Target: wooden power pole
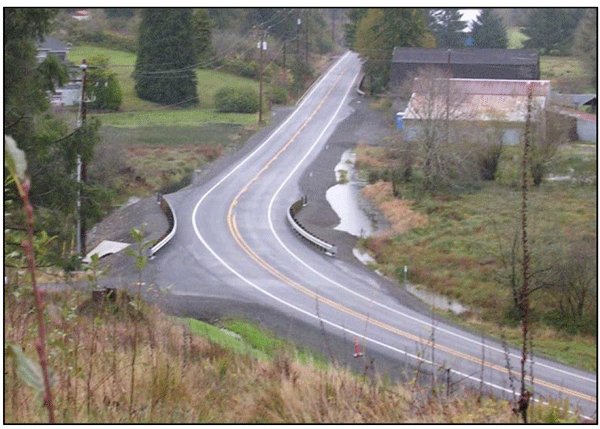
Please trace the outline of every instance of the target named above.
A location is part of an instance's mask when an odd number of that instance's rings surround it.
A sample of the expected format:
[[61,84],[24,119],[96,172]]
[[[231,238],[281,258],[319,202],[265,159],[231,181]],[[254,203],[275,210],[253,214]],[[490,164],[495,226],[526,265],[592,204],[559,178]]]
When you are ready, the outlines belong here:
[[86,122],[87,112],[85,94],[85,89],[87,77],[87,64],[85,59],[84,59],[81,66],[82,72],[82,85],[80,107],[80,119],[78,122],[78,126],[80,131],[79,138],[77,158],[77,180],[79,188],[78,192],[79,194],[77,204],[77,251],[84,258],[86,254],[86,227],[85,218],[82,214],[82,208],[85,198],[81,184],[86,184],[86,164],[81,157],[82,147],[82,142],[85,120]]

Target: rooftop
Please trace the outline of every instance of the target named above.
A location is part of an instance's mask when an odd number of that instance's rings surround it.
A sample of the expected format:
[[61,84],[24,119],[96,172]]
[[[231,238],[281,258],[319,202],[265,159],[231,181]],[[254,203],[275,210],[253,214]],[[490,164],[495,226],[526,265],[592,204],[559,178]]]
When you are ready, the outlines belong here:
[[407,108],[404,118],[409,119],[418,119],[442,117],[449,110],[449,117],[454,120],[520,122],[525,122],[527,107],[527,88],[531,84],[532,94],[532,101],[535,108],[544,108],[550,89],[549,81],[490,80],[472,79],[449,79],[450,88],[446,88],[444,80],[439,80],[437,85],[421,83],[416,78],[412,95]]
[[52,52],[62,52],[67,51],[71,48],[69,45],[61,41],[50,36],[45,36],[44,40],[38,44],[38,50],[44,50]]
[[454,48],[450,49],[440,48],[403,48],[395,47],[393,53],[392,63],[447,64],[450,53],[450,62],[456,64],[495,64],[526,65],[538,63],[539,55],[537,51],[532,49],[486,49],[466,48],[460,49]]

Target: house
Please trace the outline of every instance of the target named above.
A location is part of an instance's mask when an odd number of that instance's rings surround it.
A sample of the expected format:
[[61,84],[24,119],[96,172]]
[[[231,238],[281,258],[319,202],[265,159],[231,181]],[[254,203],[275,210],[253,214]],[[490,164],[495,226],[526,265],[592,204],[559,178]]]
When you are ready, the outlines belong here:
[[420,69],[435,68],[450,72],[451,76],[455,78],[478,79],[538,80],[540,75],[539,70],[539,55],[537,51],[532,49],[477,49],[473,48],[453,49],[404,48],[394,47],[390,71],[390,87],[400,86],[408,79],[415,77]]
[[587,101],[583,103],[582,102],[582,106],[585,106],[588,110],[589,113],[596,114],[597,110],[597,96],[595,95],[592,97]]
[[402,126],[403,138],[408,141],[418,141],[434,121],[449,121],[453,130],[453,135],[473,135],[475,127],[478,134],[488,131],[499,132],[503,142],[507,144],[518,144],[523,134],[527,111],[529,86],[532,92],[532,116],[544,109],[550,92],[550,81],[494,80],[472,79],[437,79],[429,81],[414,79],[413,92],[402,118]]
[[78,105],[80,101],[81,97],[81,80],[76,79],[55,90],[55,96],[61,99],[56,98],[58,104],[65,106],[69,106]]
[[[77,105],[81,97],[81,81],[76,79],[57,89],[56,87],[55,93],[51,96],[51,105],[55,107]],[[39,62],[43,61],[50,54],[57,56],[63,63],[67,61],[67,56],[70,49],[70,45],[50,36],[45,36],[44,40],[37,45],[37,53],[36,57]]]
[[589,142],[597,143],[597,115],[583,112],[578,112],[572,116],[574,116],[577,122],[577,134],[578,140],[582,141]]
[[589,106],[590,113],[595,113],[597,102],[597,98],[596,94],[565,94],[552,91],[550,95],[550,101],[554,104],[563,107],[578,109],[582,108],[584,106]]
[[50,53],[56,56],[63,62],[67,60],[67,57],[70,47],[69,45],[59,40],[49,36],[45,36],[43,41],[37,45],[37,52],[36,59],[41,63]]
[[569,135],[572,140],[577,140],[589,142],[597,142],[597,94],[563,94],[552,91],[550,95],[550,101],[553,105],[555,110],[564,118],[568,118],[570,123]]
[[90,19],[90,14],[88,11],[84,10],[79,10],[71,17],[79,21],[87,20],[86,21]]

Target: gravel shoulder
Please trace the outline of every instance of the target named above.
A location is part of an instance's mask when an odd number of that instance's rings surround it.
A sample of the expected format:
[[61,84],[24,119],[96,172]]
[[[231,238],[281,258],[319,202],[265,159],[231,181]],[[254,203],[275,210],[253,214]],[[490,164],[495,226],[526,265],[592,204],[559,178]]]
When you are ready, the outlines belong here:
[[328,242],[337,245],[336,258],[352,264],[359,263],[352,253],[358,238],[344,231],[334,230],[340,220],[326,199],[326,191],[337,183],[334,170],[344,152],[355,147],[360,143],[369,145],[380,144],[382,140],[391,135],[393,131],[392,121],[383,114],[371,108],[369,100],[356,95],[350,105],[355,109],[353,113],[341,123],[337,127],[324,148],[312,164],[307,167],[300,180],[299,184],[302,194],[308,196],[308,203],[297,215],[298,220],[311,232]]

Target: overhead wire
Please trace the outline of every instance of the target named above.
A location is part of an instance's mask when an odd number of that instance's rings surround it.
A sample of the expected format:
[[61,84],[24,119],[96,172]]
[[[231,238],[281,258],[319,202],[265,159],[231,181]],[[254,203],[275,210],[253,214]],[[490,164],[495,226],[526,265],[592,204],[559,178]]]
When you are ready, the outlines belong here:
[[[197,68],[203,68],[220,62],[226,59],[233,54],[236,46],[246,41],[252,33],[259,27],[263,27],[273,21],[279,16],[278,20],[270,25],[270,27],[282,21],[290,15],[293,9],[290,10],[286,16],[281,16],[285,10],[284,9],[277,12],[277,14],[262,23],[253,25],[245,34],[239,36],[238,40],[231,46],[226,54],[209,60],[204,62],[198,62],[183,67],[167,70],[145,71],[144,70],[133,72],[137,75],[146,76],[162,74],[185,73]],[[117,67],[144,67],[148,65],[156,66],[161,65],[170,64],[173,62],[168,62],[166,63],[152,63],[129,65],[120,65]],[[254,48],[249,48],[244,51],[244,53],[249,52]]]

